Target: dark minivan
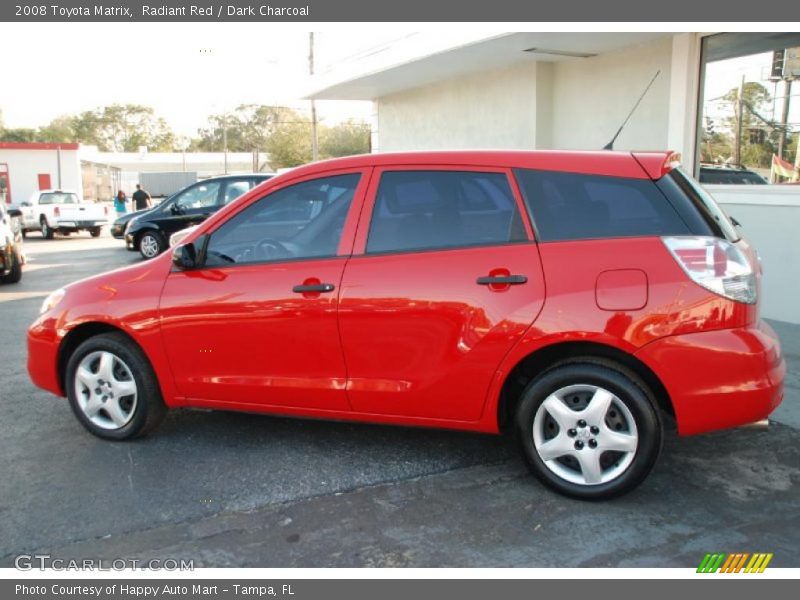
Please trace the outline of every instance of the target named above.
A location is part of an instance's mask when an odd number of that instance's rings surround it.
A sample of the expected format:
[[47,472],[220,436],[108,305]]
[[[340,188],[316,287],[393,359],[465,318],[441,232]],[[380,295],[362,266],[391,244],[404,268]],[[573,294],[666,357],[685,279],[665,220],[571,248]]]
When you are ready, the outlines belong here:
[[225,205],[274,175],[270,174],[248,174],[221,176],[203,180],[190,185],[173,195],[157,206],[137,214],[130,219],[124,229],[124,237],[127,249],[139,251],[144,258],[149,259],[161,254],[167,248],[170,235],[184,228],[198,224]]

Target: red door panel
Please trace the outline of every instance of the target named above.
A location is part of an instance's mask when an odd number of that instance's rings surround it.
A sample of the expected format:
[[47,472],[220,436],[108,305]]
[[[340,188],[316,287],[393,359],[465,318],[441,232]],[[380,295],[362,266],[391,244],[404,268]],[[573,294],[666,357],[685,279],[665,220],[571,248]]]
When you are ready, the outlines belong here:
[[[354,410],[362,412],[468,421],[479,420],[493,374],[505,355],[535,319],[543,304],[544,288],[537,247],[530,243],[488,248],[477,248],[385,256],[353,257],[346,267],[340,297],[340,327],[348,370],[348,394]],[[478,285],[477,278],[491,275],[527,275],[527,283],[520,285]]]
[[178,389],[187,399],[221,401],[242,405],[253,404],[345,410],[349,408],[345,392],[346,372],[339,340],[336,312],[336,291],[316,293],[293,292],[294,286],[329,283],[338,288],[346,258],[338,258],[269,264],[257,264],[209,270],[170,273],[162,294],[161,307],[162,334]]
[[[356,237],[353,256],[345,267],[340,294],[339,323],[348,372],[348,396],[354,411],[385,415],[397,415],[455,421],[475,421],[480,418],[491,380],[504,356],[529,327],[541,309],[545,295],[541,262],[520,197],[508,170],[479,167],[420,166],[408,165],[375,169]],[[523,222],[528,242],[449,249],[380,254],[365,254],[371,218],[383,173],[400,171],[471,171],[506,175]],[[525,283],[478,283],[478,278],[524,276]]]

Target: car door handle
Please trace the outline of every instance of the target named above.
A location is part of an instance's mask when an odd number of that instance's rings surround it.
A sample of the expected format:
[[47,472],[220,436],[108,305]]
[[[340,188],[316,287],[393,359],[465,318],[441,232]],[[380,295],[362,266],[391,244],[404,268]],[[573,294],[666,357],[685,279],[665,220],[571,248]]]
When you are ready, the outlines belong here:
[[505,276],[482,276],[477,279],[477,284],[482,285],[517,285],[526,283],[528,280],[527,276],[521,275],[509,275]]
[[318,284],[307,285],[305,284],[301,285],[297,285],[293,287],[293,293],[317,293],[330,292],[334,290],[335,286],[330,283],[322,283]]

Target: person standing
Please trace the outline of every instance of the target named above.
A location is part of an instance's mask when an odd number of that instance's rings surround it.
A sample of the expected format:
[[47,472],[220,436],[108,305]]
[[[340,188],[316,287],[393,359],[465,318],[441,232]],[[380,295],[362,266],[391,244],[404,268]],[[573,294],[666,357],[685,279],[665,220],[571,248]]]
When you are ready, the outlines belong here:
[[135,210],[143,210],[149,208],[152,204],[150,194],[146,190],[142,189],[141,184],[136,183],[136,191],[132,194],[132,199],[134,203]]
[[118,217],[126,213],[126,204],[127,198],[125,193],[123,190],[119,190],[118,193],[114,199],[114,207]]

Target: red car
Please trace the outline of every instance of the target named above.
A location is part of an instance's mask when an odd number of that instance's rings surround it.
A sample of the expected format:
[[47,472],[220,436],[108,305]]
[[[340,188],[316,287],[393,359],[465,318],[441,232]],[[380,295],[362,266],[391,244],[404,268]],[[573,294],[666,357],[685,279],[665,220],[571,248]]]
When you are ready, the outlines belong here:
[[515,432],[530,468],[549,487],[578,498],[604,498],[627,492],[643,480],[654,465],[662,444],[663,413],[673,415],[682,436],[731,427],[766,418],[782,400],[785,365],[775,333],[758,316],[760,269],[758,256],[711,198],[681,170],[670,152],[530,152],[381,153],[310,164],[268,180],[207,220],[174,251],[145,262],[77,282],[50,295],[29,331],[29,372],[36,385],[68,399],[78,419],[91,433],[112,440],[128,439],[152,430],[168,410],[186,406],[486,432]]

